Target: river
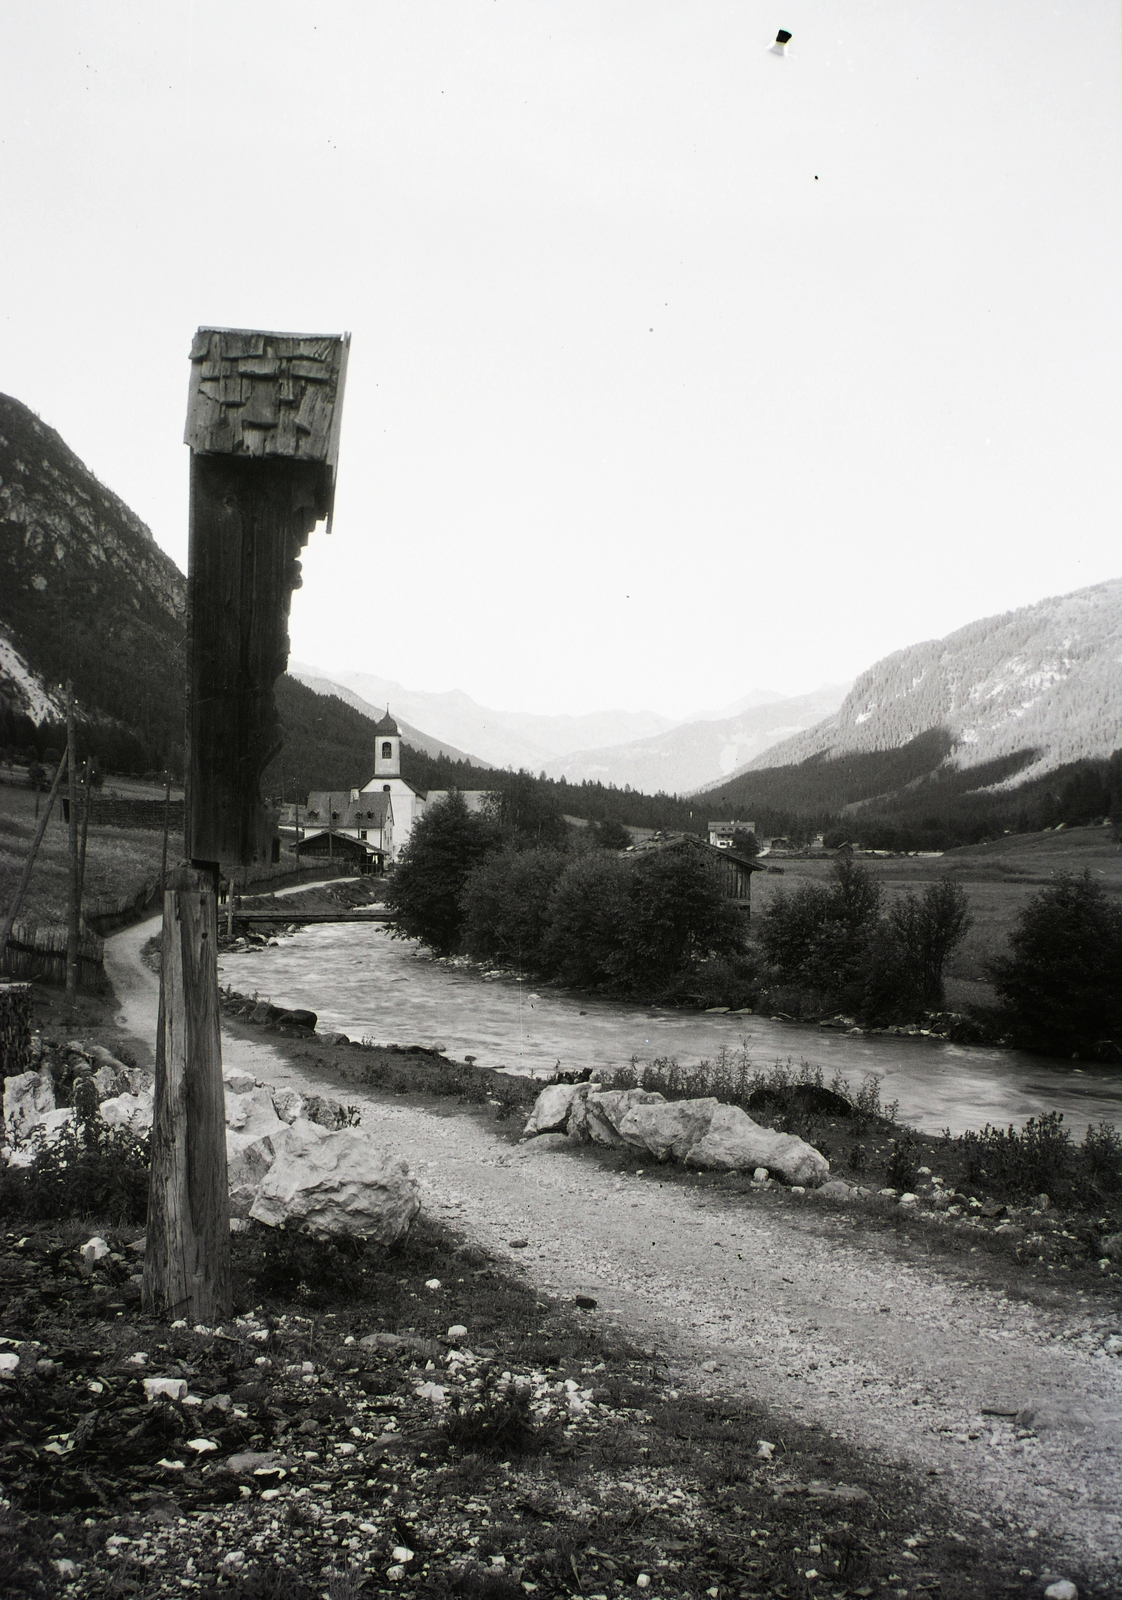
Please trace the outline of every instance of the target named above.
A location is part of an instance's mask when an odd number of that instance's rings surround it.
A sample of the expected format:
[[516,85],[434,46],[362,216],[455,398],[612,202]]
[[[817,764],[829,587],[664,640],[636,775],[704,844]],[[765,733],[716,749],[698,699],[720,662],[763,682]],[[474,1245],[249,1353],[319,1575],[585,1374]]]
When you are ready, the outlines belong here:
[[383,1043],[440,1045],[455,1059],[473,1055],[480,1064],[546,1076],[554,1070],[600,1070],[669,1056],[688,1066],[743,1047],[758,1066],[789,1060],[822,1066],[827,1081],[839,1071],[856,1087],[867,1073],[879,1075],[883,1102],[898,1101],[901,1120],[929,1132],[1022,1122],[1048,1111],[1060,1111],[1076,1137],[1095,1121],[1122,1124],[1122,1068],[1052,1059],[1013,1051],[959,1046],[932,1039],[844,1034],[742,1014],[719,1015],[593,999],[506,978],[483,978],[474,970],[435,960],[415,942],[391,939],[382,928],[344,924],[312,926],[268,947],[221,955],[220,982],[283,1006],[316,1010],[321,1028]]

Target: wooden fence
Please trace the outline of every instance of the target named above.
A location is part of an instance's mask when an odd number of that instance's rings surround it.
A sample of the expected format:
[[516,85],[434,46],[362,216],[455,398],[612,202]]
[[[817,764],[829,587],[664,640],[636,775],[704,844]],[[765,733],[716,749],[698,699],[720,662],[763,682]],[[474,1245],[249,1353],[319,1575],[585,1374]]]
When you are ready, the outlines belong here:
[[[62,985],[66,982],[67,956],[67,930],[65,926],[28,924],[16,922],[13,926],[0,968],[4,975],[21,980],[35,980]],[[104,987],[103,954],[103,940],[95,934],[84,930],[79,937],[79,986],[96,991]]]

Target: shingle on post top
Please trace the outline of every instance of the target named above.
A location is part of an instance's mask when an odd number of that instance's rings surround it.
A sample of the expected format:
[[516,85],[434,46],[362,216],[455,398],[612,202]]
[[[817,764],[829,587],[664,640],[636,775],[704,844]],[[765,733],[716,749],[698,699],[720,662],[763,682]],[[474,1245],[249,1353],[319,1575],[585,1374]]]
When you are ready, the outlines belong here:
[[199,328],[191,348],[191,373],[185,441],[196,454],[283,458],[317,463],[323,467],[323,498],[318,513],[331,519],[338,457],[343,395],[350,337],[283,334],[233,329]]

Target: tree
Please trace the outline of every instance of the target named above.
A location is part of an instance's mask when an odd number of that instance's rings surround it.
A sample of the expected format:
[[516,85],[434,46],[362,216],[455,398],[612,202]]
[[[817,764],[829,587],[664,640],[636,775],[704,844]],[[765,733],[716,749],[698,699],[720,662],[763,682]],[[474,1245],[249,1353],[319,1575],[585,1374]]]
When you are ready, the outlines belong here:
[[650,852],[633,859],[626,910],[611,963],[613,974],[635,993],[657,994],[694,969],[698,960],[712,956],[727,957],[739,952],[743,944],[742,924],[734,906],[726,899],[720,869],[696,849],[688,846]]
[[535,779],[524,770],[509,777],[504,784],[500,812],[502,830],[517,841],[527,845],[564,847],[568,834],[568,826],[546,783]]
[[499,835],[493,820],[468,810],[461,793],[456,791],[427,810],[415,826],[388,888],[387,904],[394,913],[395,933],[420,939],[440,955],[450,954],[458,944],[462,922],[461,896],[468,877],[499,844]]
[[1102,887],[1086,873],[1081,878],[1065,874],[1025,905],[1009,938],[1010,954],[991,961],[986,970],[998,994],[998,1020],[1015,1043],[1058,1054],[1113,1058],[1122,1045],[1122,909],[1110,901]]
[[754,831],[738,828],[734,830],[732,841],[732,849],[738,854],[750,859],[756,857],[759,852],[759,843]]
[[600,848],[617,851],[627,849],[632,842],[631,833],[624,824],[614,819],[609,818],[600,821],[593,826],[592,833],[595,844]]
[[951,951],[962,941],[972,924],[968,899],[963,888],[944,875],[935,883],[928,885],[921,900],[913,892],[899,898],[891,908],[888,920],[901,948],[904,967],[916,990],[923,1008],[940,1010],[945,1002],[944,971]]
[[469,954],[478,959],[500,960],[538,970],[546,961],[546,939],[549,929],[549,902],[555,888],[570,859],[564,851],[508,848],[490,855],[474,869],[466,881],[461,900],[463,944]]
[[877,926],[881,892],[864,867],[844,853],[834,860],[830,884],[805,884],[792,894],[777,894],[758,924],[758,940],[783,981],[798,984],[825,996],[828,1003],[858,1006],[865,982],[867,953]]
[[560,878],[549,903],[550,928],[545,943],[546,966],[565,983],[581,986],[601,985],[612,981],[614,956],[628,908],[630,861],[611,854],[595,851],[574,858]]

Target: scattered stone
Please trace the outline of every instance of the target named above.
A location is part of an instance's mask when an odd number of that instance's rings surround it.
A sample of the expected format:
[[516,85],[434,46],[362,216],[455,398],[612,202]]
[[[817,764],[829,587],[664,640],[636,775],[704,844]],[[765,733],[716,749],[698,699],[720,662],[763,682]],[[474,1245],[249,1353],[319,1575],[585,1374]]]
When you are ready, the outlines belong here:
[[852,1198],[853,1191],[849,1185],[840,1179],[830,1179],[819,1188],[818,1193],[821,1197],[833,1200],[846,1201]]
[[528,1247],[529,1243],[528,1239],[521,1238],[509,1241],[509,1248],[514,1249],[524,1249]]
[[905,1192],[900,1196],[899,1203],[902,1206],[910,1206],[918,1204],[918,1197],[915,1193]]
[[462,1324],[454,1324],[447,1329],[447,1337],[452,1340],[459,1340],[467,1337],[468,1331],[467,1327]]
[[1045,1600],[1078,1600],[1078,1590],[1076,1585],[1068,1579],[1058,1579],[1047,1586],[1044,1591]]
[[94,1236],[81,1247],[79,1253],[85,1261],[92,1263],[101,1260],[110,1253],[110,1248],[107,1242],[101,1236]]
[[149,1403],[162,1399],[182,1402],[188,1391],[187,1380],[181,1378],[155,1377],[143,1380],[144,1391]]
[[593,1297],[579,1294],[575,1297],[574,1303],[580,1310],[593,1310],[597,1308],[598,1301]]

